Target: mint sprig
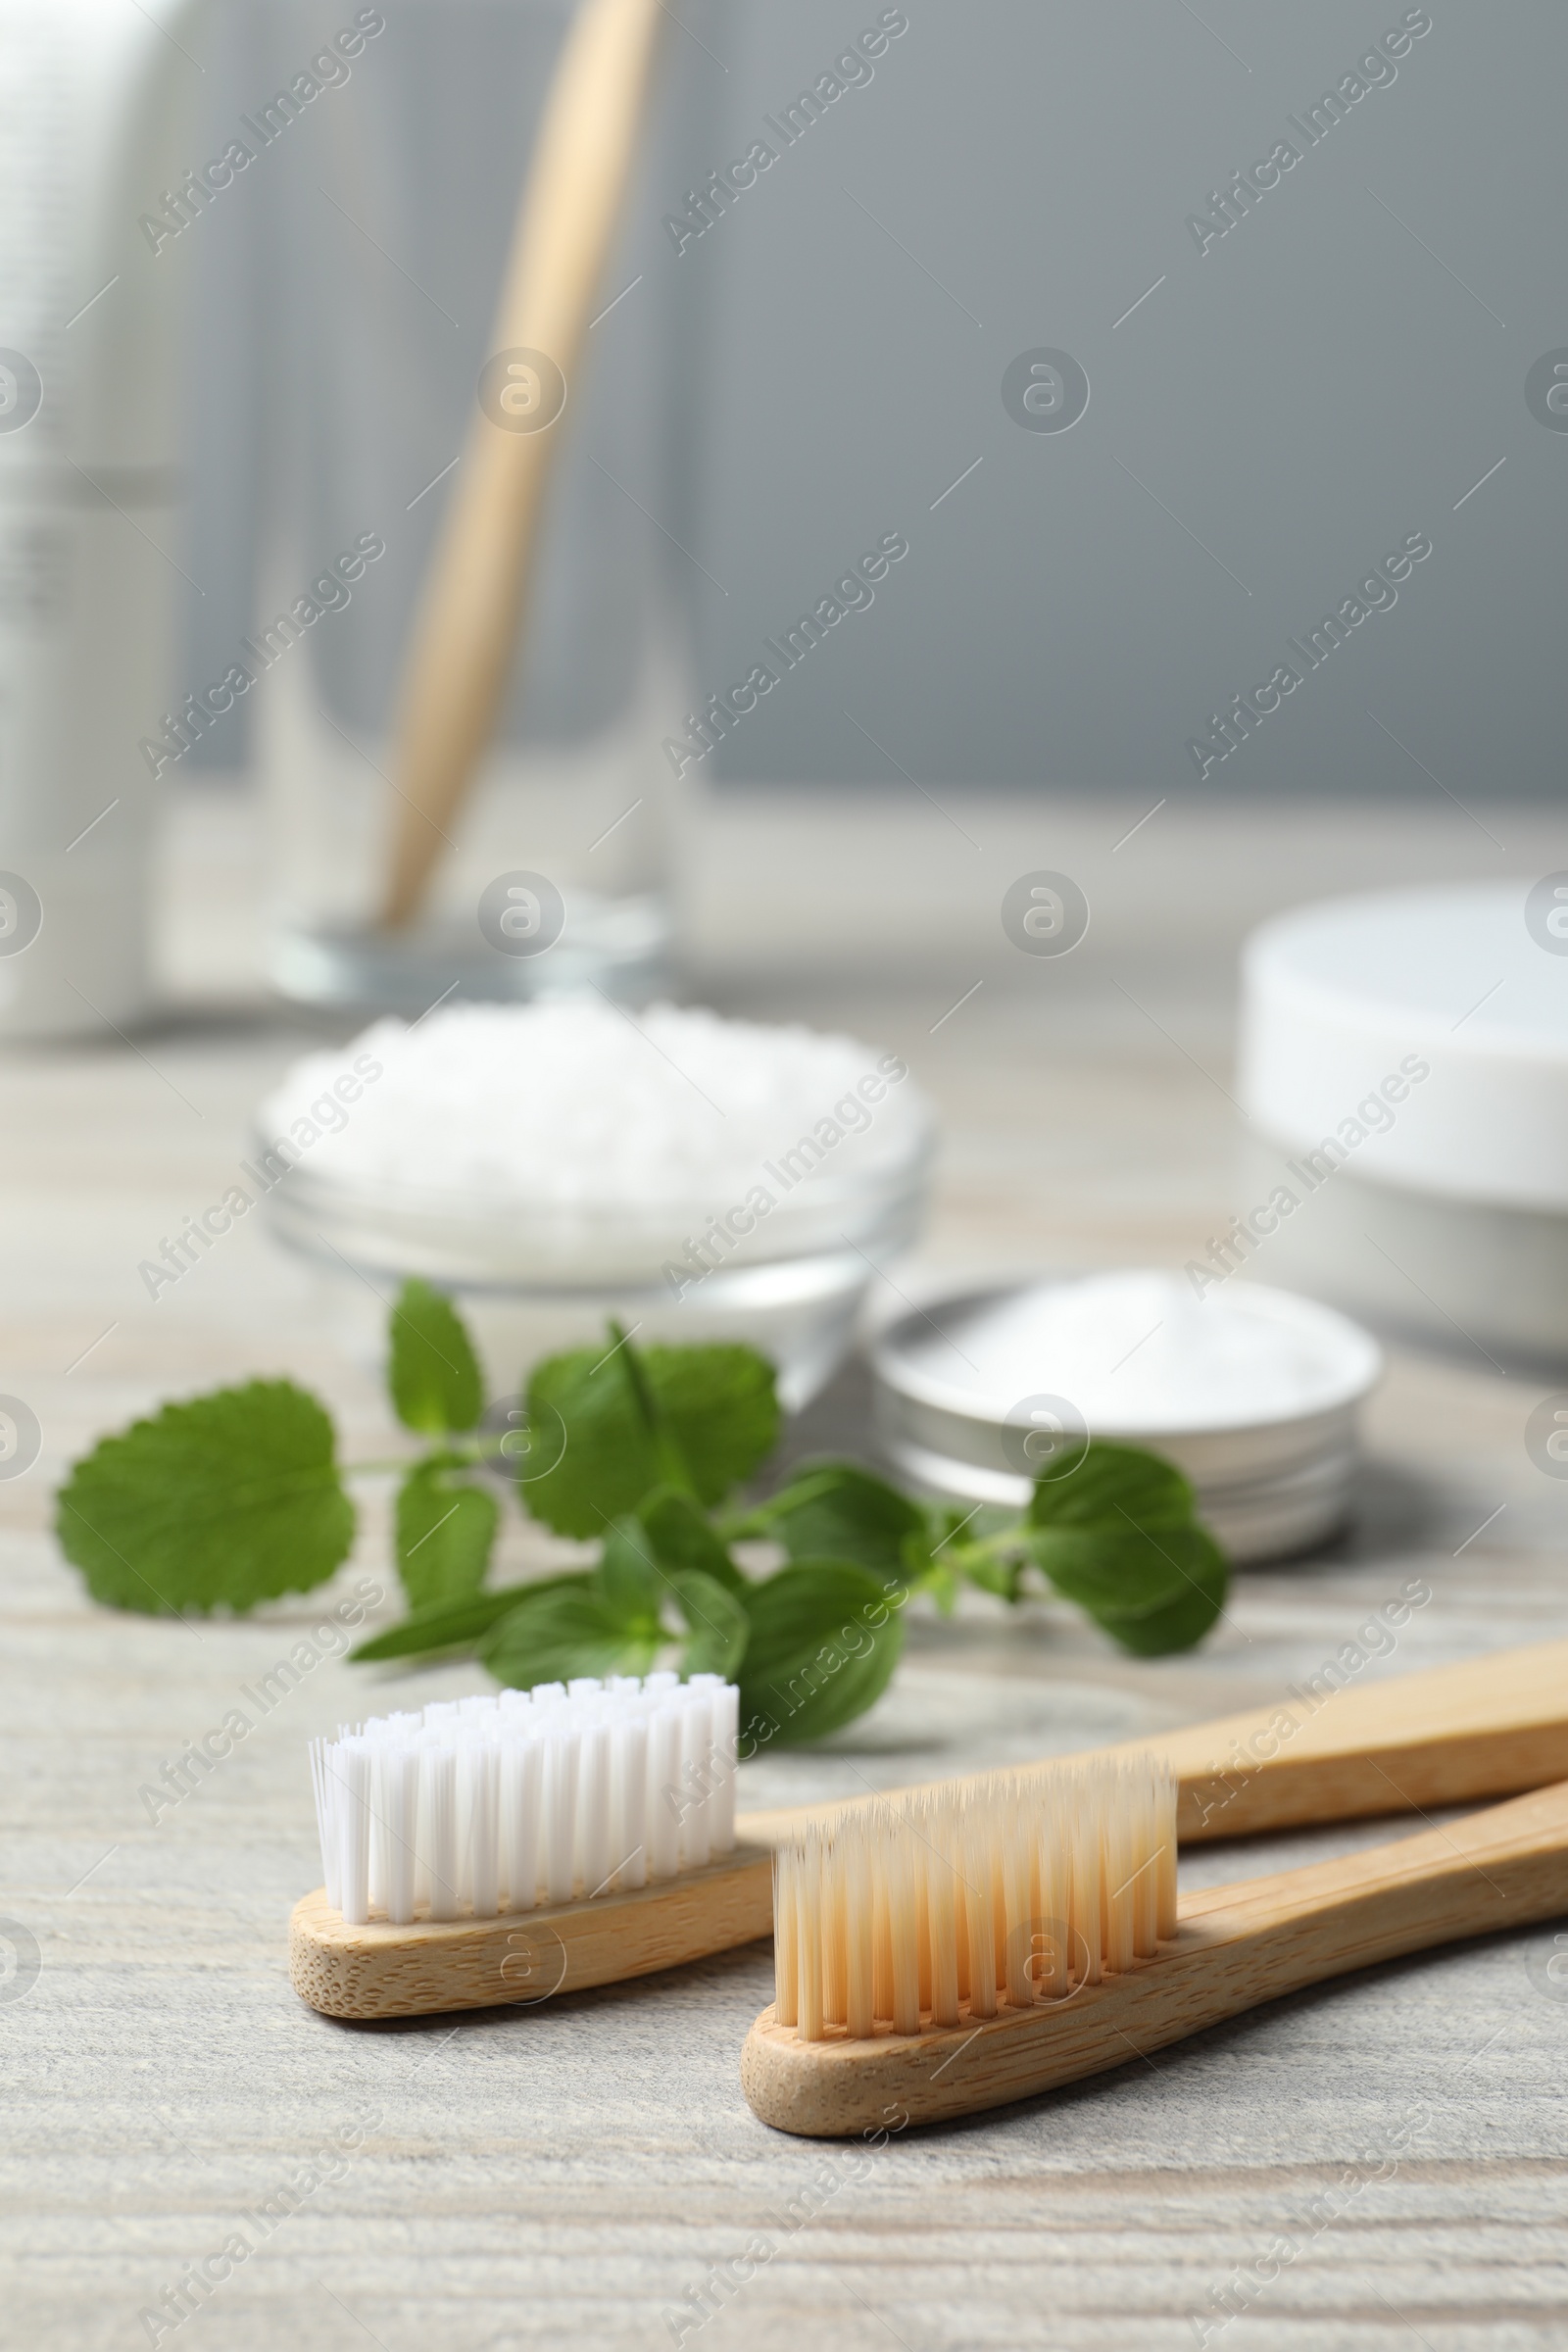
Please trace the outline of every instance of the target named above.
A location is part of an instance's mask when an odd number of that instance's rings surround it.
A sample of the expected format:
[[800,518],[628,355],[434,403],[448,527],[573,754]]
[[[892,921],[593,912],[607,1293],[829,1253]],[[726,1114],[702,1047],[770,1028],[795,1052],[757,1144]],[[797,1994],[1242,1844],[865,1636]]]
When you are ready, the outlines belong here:
[[[864,1712],[884,1691],[901,1655],[906,1603],[920,1593],[951,1614],[966,1585],[1011,1606],[1043,1592],[1073,1602],[1134,1656],[1190,1647],[1224,1607],[1228,1569],[1178,1470],[1142,1449],[1089,1441],[1039,1483],[1022,1514],[912,1497],[856,1461],[808,1462],[763,1500],[732,1501],[776,1444],[780,1420],[771,1366],[747,1347],[647,1348],[613,1325],[602,1347],[554,1356],[534,1367],[522,1405],[528,1427],[552,1431],[549,1467],[529,1477],[511,1436],[487,1435],[478,1358],[457,1309],[426,1283],[406,1283],[390,1318],[387,1387],[396,1417],[428,1444],[403,1462],[358,1465],[361,1474],[398,1473],[393,1550],[411,1614],[353,1652],[363,1663],[476,1656],[499,1681],[515,1687],[646,1670],[667,1657],[682,1675],[710,1671],[740,1682],[743,1748],[825,1739]],[[103,1442],[75,1467],[58,1501],[59,1540],[99,1600],[139,1611],[244,1609],[325,1580],[348,1554],[356,1526],[325,1409],[293,1383],[273,1380],[179,1403]],[[509,1589],[486,1587],[505,1493],[547,1528],[598,1544],[594,1564]],[[764,1571],[734,1556],[737,1544],[771,1545],[780,1564]]]

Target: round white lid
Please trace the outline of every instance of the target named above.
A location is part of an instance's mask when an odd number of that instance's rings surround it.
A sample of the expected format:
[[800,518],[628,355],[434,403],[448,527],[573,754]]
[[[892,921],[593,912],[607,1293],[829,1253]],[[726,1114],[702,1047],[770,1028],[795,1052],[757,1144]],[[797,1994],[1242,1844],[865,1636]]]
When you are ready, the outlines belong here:
[[1326,902],[1274,919],[1255,932],[1244,950],[1241,1094],[1247,1116],[1287,1148],[1320,1154],[1317,1168],[1346,1165],[1374,1180],[1461,1199],[1534,1208],[1568,1209],[1568,876],[1567,872],[1542,880],[1414,889]]

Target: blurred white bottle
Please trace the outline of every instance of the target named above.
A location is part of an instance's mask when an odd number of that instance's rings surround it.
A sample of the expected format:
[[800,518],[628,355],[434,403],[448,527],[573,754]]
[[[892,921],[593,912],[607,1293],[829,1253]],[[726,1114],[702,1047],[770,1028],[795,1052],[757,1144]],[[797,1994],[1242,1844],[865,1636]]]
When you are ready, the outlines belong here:
[[[177,210],[167,205],[192,167],[207,0],[162,0],[157,18],[124,0],[0,0],[0,1036],[42,1037],[93,1032],[136,1017],[147,1004],[150,867],[156,785],[139,744],[175,712],[172,662],[182,581],[178,533],[181,355],[190,259],[203,209],[188,192]],[[176,224],[187,224],[160,239],[143,216]]]

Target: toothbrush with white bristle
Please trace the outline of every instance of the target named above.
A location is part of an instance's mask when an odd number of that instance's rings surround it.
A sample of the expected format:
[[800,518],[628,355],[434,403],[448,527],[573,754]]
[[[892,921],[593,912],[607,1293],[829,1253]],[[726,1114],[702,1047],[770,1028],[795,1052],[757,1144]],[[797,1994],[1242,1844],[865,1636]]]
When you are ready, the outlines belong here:
[[739,1693],[718,1676],[698,1674],[685,1684],[668,1673],[593,1680],[428,1704],[421,1712],[377,1717],[311,1746],[326,1910],[350,1928],[480,1921],[634,1890],[726,1859],[735,1849],[733,1788]]
[[1284,1994],[1391,1958],[1560,1916],[1568,1909],[1568,1783],[1559,1783],[1424,1834],[1268,1878],[1214,1887],[1177,1901],[1177,1785],[1159,1763],[1105,1760],[991,1777],[942,1790],[859,1802],[789,1838],[776,1853],[775,2002],[754,2024],[741,2057],[741,2086],[761,2121],[799,2136],[837,2137],[980,2113],[1121,2066]]

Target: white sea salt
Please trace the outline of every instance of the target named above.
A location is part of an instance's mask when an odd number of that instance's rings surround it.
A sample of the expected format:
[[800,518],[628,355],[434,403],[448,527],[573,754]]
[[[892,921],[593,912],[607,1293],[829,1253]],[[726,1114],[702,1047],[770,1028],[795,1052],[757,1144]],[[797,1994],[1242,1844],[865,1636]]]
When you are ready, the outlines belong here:
[[[528,1203],[621,1208],[743,1200],[767,1165],[863,1173],[906,1156],[929,1126],[930,1111],[900,1057],[849,1037],[722,1018],[711,1011],[658,1005],[631,1016],[597,999],[562,999],[529,1005],[451,1004],[413,1024],[381,1019],[342,1051],[311,1054],[295,1063],[258,1113],[264,1139],[291,1139],[320,1180],[386,1184],[448,1196],[504,1196]],[[334,1108],[333,1081],[368,1063],[380,1069],[346,1107]]]
[[989,1301],[958,1323],[910,1342],[905,1360],[928,1379],[1002,1416],[1020,1396],[1047,1395],[1069,1398],[1092,1428],[1156,1432],[1293,1418],[1341,1401],[1347,1375],[1346,1347],[1335,1326],[1316,1316],[1283,1323],[1271,1302],[1237,1285],[1199,1299],[1182,1277],[1152,1271],[1104,1272],[1066,1282],[1037,1284]]

